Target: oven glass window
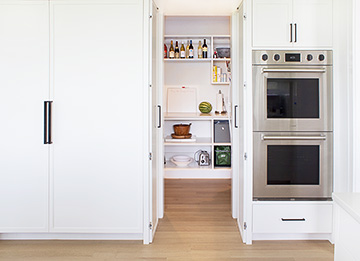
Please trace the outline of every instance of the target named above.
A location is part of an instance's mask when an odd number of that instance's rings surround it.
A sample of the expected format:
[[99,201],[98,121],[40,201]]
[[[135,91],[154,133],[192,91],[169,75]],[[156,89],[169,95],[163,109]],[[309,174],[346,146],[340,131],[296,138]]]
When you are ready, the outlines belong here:
[[320,175],[320,149],[318,145],[267,145],[267,185],[319,185]]
[[285,79],[267,78],[267,118],[319,118],[319,79]]

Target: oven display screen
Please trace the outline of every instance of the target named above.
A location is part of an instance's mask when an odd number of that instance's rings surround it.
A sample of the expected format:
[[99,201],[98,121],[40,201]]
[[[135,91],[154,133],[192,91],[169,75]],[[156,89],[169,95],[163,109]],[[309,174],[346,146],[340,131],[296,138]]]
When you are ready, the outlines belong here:
[[301,56],[298,52],[298,54],[291,53],[293,54],[285,54],[285,61],[288,62],[300,62],[301,60]]
[[274,78],[267,78],[267,118],[312,118],[319,119],[319,103],[320,105],[319,96],[319,79],[298,79],[292,78],[286,79],[282,78],[278,79]]
[[320,150],[319,145],[267,145],[267,185],[319,185],[320,179]]

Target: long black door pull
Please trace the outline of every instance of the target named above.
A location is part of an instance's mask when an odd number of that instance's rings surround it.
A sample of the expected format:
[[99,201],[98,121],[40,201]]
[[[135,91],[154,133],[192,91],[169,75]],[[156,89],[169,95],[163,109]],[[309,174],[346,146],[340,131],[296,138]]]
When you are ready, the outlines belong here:
[[52,134],[51,136],[52,130],[52,105],[53,101],[44,101],[44,144],[52,144]]

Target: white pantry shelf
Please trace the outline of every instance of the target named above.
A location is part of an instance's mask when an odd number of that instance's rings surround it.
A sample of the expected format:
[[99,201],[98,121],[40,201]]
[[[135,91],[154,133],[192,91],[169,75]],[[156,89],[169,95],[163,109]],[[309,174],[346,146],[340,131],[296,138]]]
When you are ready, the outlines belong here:
[[223,120],[228,119],[230,115],[229,115],[226,113],[221,114],[211,113],[207,114],[201,113],[164,113],[164,119],[167,120],[184,120],[188,121],[195,120],[203,120],[207,121],[212,119],[217,120]]
[[216,85],[228,85],[231,83],[229,82],[211,82],[211,84]]
[[[165,147],[166,146],[210,146],[212,145],[211,138],[212,137],[196,137],[196,141],[192,142],[180,141],[168,142],[170,141],[164,142]],[[166,139],[171,138],[170,136],[167,136]]]
[[173,162],[169,161],[166,161],[166,164],[164,165],[164,169],[167,170],[202,170],[208,171],[213,169],[212,168],[211,164],[208,166],[199,166],[197,162],[194,161],[189,164],[188,166],[182,167],[176,166]]
[[210,62],[211,60],[210,58],[202,59],[195,58],[193,59],[187,58],[183,59],[185,58],[180,59],[182,58],[176,58],[172,59],[168,58],[164,58],[164,61],[167,62]]

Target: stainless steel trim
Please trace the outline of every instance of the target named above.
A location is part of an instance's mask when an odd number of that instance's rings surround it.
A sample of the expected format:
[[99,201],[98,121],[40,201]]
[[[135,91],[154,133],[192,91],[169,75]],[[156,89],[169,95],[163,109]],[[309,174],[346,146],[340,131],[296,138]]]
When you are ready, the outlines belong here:
[[[254,50],[252,53],[252,64],[256,66],[259,65],[272,65],[279,66],[283,65],[294,66],[305,66],[312,65],[314,66],[319,65],[324,66],[328,66],[333,64],[333,51],[329,50]],[[299,62],[285,62],[285,54],[300,54],[301,58]],[[270,58],[265,61],[261,58],[265,53]],[[325,59],[321,62],[318,58],[320,54],[324,55]],[[272,58],[277,54],[280,56],[280,59],[277,61]],[[310,54],[312,55],[313,59],[309,61],[305,58]]]
[[316,136],[268,136],[262,135],[262,140],[326,140],[326,136],[322,135]]
[[278,72],[283,73],[325,73],[326,71],[326,69],[311,69],[313,68],[305,69],[286,69],[288,68],[282,69],[277,69],[279,68],[273,69],[274,68],[269,69],[263,68],[262,71],[264,73],[274,73]]
[[290,27],[290,42],[293,42],[293,25],[291,22]]

